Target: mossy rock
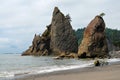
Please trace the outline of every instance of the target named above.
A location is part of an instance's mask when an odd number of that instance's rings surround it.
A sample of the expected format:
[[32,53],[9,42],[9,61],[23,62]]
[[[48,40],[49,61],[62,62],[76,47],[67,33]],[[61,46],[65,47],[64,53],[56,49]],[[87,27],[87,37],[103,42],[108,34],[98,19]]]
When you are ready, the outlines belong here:
[[94,65],[96,66],[100,66],[100,61],[99,60],[95,60]]

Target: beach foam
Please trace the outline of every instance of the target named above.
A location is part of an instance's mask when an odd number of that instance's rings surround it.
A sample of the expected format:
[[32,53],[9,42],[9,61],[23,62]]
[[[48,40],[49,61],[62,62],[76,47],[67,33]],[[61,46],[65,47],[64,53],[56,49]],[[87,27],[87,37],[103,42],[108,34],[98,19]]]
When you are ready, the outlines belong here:
[[120,58],[112,58],[114,59],[109,59],[106,61],[111,62],[119,62],[120,60]]
[[20,70],[9,72],[0,72],[0,77],[3,78],[13,78],[15,76],[19,76],[27,74],[37,74],[48,73],[56,71],[61,71],[66,70],[80,68],[89,67],[94,63],[91,63],[87,64],[79,65],[75,65],[63,66],[65,65],[57,66],[53,66],[41,67],[37,67],[35,68],[34,66],[34,69],[28,70]]
[[37,73],[47,73],[56,71],[60,71],[72,69],[82,68],[89,67],[94,64],[92,63],[88,63],[90,64],[77,65],[65,66],[58,66],[60,67],[56,66],[52,67],[53,68],[49,68],[45,70],[38,71]]

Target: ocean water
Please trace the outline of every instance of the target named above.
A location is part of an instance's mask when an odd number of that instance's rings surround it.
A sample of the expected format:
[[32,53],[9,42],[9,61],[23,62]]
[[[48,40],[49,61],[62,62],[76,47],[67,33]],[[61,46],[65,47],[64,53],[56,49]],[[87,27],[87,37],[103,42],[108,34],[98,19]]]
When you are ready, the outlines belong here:
[[[91,67],[93,66],[94,60],[80,59],[81,60],[74,59],[70,59],[56,60],[51,57],[43,57],[27,56],[22,56],[19,54],[0,54],[0,80],[5,80],[14,78],[16,75],[20,76],[26,74],[39,74],[52,72],[57,71],[72,69],[78,68]],[[120,61],[120,59],[110,59],[106,61],[110,62],[113,62]]]

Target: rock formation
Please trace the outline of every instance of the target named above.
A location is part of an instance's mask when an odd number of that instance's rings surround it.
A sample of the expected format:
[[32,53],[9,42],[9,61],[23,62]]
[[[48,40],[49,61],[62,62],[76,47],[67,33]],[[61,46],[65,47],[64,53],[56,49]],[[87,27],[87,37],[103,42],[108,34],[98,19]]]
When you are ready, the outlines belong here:
[[57,7],[55,7],[53,13],[52,21],[50,25],[48,26],[47,27],[47,28],[44,33],[40,36],[39,35],[35,35],[34,40],[33,38],[32,46],[30,46],[28,50],[27,50],[21,55],[41,55],[39,56],[44,55],[61,55],[62,53],[66,53],[64,54],[68,55],[72,53],[77,53],[78,49],[77,39],[70,23],[69,19],[65,17],[63,13],[61,12],[60,11]]
[[89,24],[85,30],[84,33],[83,39],[80,46],[79,47],[78,53],[79,57],[99,57],[103,58],[108,56],[108,49],[105,33],[105,24],[103,18],[100,16],[96,16]]
[[49,55],[50,49],[49,50],[50,46],[50,26],[51,25],[47,26],[47,28],[43,34],[41,35],[43,36],[37,35],[35,34],[34,38],[32,42],[32,46],[30,46],[28,50],[27,50],[21,55],[33,55],[38,56]]
[[64,53],[69,52],[67,53],[72,52],[73,52],[77,53],[78,49],[78,45],[76,36],[74,31],[73,30],[71,25],[69,19],[66,18],[60,11],[56,6],[53,13],[53,16],[51,26],[51,36],[50,47],[53,53],[54,52],[56,54],[58,54],[62,52],[66,52]]

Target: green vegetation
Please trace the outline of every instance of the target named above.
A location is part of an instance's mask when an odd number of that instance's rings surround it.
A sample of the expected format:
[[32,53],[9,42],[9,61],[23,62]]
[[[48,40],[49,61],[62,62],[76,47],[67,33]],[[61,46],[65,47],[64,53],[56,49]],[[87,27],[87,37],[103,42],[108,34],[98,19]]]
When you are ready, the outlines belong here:
[[77,29],[75,32],[76,36],[78,40],[78,44],[80,44],[83,38],[83,36],[85,28],[80,28],[82,29]]
[[68,14],[65,16],[66,18],[67,19],[71,22],[72,21],[70,15]]
[[98,15],[102,17],[105,16],[105,13],[101,13],[102,14]]
[[[120,30],[114,29],[106,28],[105,33],[106,33],[106,37],[110,40],[111,40],[112,43],[116,46],[120,47]],[[77,29],[75,32],[76,35],[78,40],[78,44],[80,44],[83,38],[83,36],[85,28],[80,28],[82,29]]]
[[120,47],[120,30],[114,29],[106,28],[106,30],[105,30],[107,38],[111,40],[114,45]]

